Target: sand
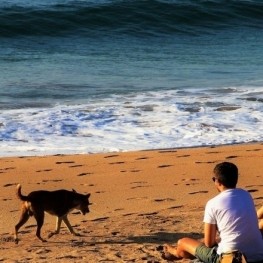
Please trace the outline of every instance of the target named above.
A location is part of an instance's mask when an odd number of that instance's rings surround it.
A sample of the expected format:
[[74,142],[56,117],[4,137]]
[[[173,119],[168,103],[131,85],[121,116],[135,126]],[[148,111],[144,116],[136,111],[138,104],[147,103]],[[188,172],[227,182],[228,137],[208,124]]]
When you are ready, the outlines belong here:
[[[202,220],[204,207],[207,201],[217,193],[212,180],[212,170],[217,163],[223,161],[230,161],[238,165],[240,173],[239,186],[249,191],[254,198],[256,209],[262,205],[263,175],[263,143],[180,149],[170,149],[121,153],[81,155],[64,155],[33,157],[0,158],[1,211],[0,216],[0,261],[9,262],[147,262],[167,262],[161,259],[160,252],[156,250],[157,246],[166,243],[172,243],[184,236],[202,238],[203,226]],[[91,202],[90,213],[84,216],[76,210],[70,213],[69,219],[75,230],[81,233],[80,237],[71,235],[63,224],[60,234],[52,237],[45,244],[35,237],[36,223],[33,217],[21,229],[19,233],[20,242],[16,245],[13,241],[14,226],[18,221],[20,213],[20,203],[15,194],[16,186],[19,182],[22,186],[22,193],[27,194],[34,190],[42,189],[49,190],[66,189],[71,190],[72,188],[81,193],[91,193]],[[45,239],[55,227],[55,217],[46,214],[42,234]],[[187,260],[182,260],[178,262],[187,262]]]

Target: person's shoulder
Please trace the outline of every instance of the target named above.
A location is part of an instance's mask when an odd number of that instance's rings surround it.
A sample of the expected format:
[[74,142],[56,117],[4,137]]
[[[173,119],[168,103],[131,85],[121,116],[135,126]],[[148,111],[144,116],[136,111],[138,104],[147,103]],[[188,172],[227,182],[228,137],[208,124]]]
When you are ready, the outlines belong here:
[[234,194],[243,200],[249,200],[249,201],[253,200],[253,199],[249,191],[246,190],[241,188],[236,188],[235,190],[236,194]]
[[242,194],[246,195],[250,193],[246,190],[242,188],[235,188],[234,191],[239,193]]
[[210,199],[208,200],[206,205],[209,206],[210,206],[215,203],[219,200],[221,199],[221,193],[218,194]]

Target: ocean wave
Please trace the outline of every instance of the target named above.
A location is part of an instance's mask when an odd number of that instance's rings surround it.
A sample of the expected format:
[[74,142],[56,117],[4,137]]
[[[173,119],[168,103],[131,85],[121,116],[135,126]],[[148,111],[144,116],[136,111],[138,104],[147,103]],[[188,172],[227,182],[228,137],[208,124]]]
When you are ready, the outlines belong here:
[[199,0],[183,1],[174,0],[166,1],[149,0],[145,1],[136,0],[134,1],[73,1],[67,1],[63,4],[29,5],[24,6],[20,5],[12,5],[0,7],[0,37],[14,37],[22,35],[35,36],[51,36],[79,34],[89,35],[98,34],[106,35],[113,32],[117,34],[148,35],[171,34],[175,33],[184,34],[198,34],[209,33],[213,30],[232,27],[258,27],[262,28],[263,10],[263,1],[249,1],[225,0],[203,1]]

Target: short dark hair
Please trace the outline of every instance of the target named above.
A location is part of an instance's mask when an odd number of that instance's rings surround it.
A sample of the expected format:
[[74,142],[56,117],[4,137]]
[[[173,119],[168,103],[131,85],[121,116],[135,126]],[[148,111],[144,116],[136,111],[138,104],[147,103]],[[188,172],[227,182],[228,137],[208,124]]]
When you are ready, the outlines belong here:
[[238,169],[236,165],[232,163],[228,162],[223,162],[218,164],[217,164],[214,169],[214,173],[218,181],[226,187],[229,188],[235,188],[238,180]]

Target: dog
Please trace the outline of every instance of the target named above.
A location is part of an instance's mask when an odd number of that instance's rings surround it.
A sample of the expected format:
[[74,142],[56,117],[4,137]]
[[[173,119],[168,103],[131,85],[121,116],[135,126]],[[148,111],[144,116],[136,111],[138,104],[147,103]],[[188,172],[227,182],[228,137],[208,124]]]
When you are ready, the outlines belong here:
[[83,215],[89,212],[89,205],[92,205],[89,201],[90,194],[82,194],[78,193],[74,190],[70,191],[62,189],[63,190],[50,191],[40,190],[31,192],[28,196],[22,195],[21,190],[21,185],[18,183],[16,191],[17,196],[22,202],[21,214],[19,222],[15,225],[15,229],[14,240],[17,245],[18,241],[18,232],[21,227],[27,222],[30,216],[34,216],[36,220],[37,224],[36,236],[43,242],[47,241],[41,237],[41,229],[43,225],[44,221],[44,213],[46,212],[57,217],[56,224],[56,230],[48,235],[49,238],[59,233],[62,221],[63,221],[72,235],[80,236],[80,234],[74,231],[67,217],[70,212],[75,209],[80,210]]

